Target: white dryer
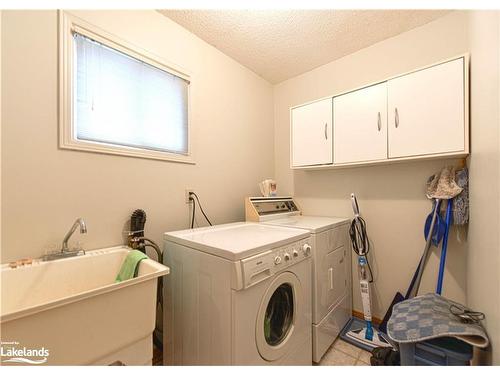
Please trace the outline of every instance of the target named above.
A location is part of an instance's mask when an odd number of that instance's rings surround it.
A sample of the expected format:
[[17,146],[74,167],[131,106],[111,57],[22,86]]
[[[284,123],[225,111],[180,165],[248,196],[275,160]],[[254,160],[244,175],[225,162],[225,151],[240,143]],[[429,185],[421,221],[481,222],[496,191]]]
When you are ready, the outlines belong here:
[[311,323],[312,313],[311,288],[311,258],[310,233],[305,230],[270,226],[253,223],[235,223],[167,233],[164,236],[165,264],[169,265],[171,273],[165,281],[164,294],[164,365],[311,365],[312,345]]
[[247,198],[245,203],[247,220],[259,222],[270,225],[305,229],[311,232],[311,241],[313,260],[312,282],[313,286],[313,302],[312,334],[313,345],[312,358],[314,362],[318,362],[337,337],[352,316],[352,307],[351,254],[348,236],[349,219],[345,218],[331,217],[303,216],[296,202],[290,197],[276,197],[268,198],[256,197],[254,198]]

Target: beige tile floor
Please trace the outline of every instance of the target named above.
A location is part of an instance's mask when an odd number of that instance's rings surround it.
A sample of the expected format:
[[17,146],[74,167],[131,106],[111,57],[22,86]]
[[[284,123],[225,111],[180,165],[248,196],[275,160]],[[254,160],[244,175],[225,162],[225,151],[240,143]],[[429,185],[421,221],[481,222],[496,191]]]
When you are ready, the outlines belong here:
[[[327,351],[319,363],[320,366],[370,366],[370,361],[371,353],[350,344],[338,338]],[[162,352],[154,346],[153,357],[153,366],[162,366]]]
[[350,344],[338,338],[327,351],[319,363],[320,366],[370,366],[370,361],[371,353]]

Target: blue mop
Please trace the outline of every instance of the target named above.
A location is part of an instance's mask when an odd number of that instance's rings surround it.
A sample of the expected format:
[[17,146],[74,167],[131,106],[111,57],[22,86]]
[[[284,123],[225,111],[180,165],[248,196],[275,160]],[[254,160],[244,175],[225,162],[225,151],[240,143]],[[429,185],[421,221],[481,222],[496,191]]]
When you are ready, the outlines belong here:
[[[405,296],[398,292],[389,307],[380,326],[380,331],[386,333],[388,321],[392,314],[393,307],[397,304],[409,298],[413,298],[417,295],[422,275],[428,256],[430,246],[433,242],[437,247],[442,236],[443,241],[436,293],[441,294],[449,230],[451,225],[451,219],[453,200],[455,198],[461,202],[460,207],[457,211],[458,223],[463,224],[468,221],[468,197],[467,193],[468,177],[467,169],[465,168],[456,173],[454,167],[445,167],[438,173],[430,177],[427,182],[427,190],[426,194],[427,198],[434,200],[433,210],[433,214],[428,216],[426,220],[424,232],[426,240],[425,248],[407,292]],[[439,216],[440,201],[447,198],[448,202],[445,224]],[[455,177],[458,177],[459,184],[456,183]]]
[[437,294],[441,295],[443,283],[445,263],[446,259],[447,247],[449,231],[451,225],[452,207],[453,199],[449,199],[446,212],[446,225],[444,234],[440,260],[439,270],[436,291]]

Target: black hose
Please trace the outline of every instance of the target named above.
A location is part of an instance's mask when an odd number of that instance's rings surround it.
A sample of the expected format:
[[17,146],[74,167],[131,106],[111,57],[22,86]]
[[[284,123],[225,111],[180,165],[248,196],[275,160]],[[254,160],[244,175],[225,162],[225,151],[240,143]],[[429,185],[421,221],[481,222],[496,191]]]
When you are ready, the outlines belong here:
[[[157,252],[158,262],[163,264],[163,253],[158,245],[153,241],[145,237],[139,238],[144,241],[143,247],[145,252],[145,247],[151,247]],[[163,277],[158,277],[157,298],[157,305],[161,309],[159,314],[163,314]],[[162,337],[163,335],[162,331],[159,327],[155,327],[153,334],[153,340],[155,345],[161,350],[163,349]]]
[[163,264],[163,253],[158,245],[153,241],[148,238],[144,237],[140,237],[140,239],[149,242],[143,245],[145,246],[149,246],[155,249],[155,250],[157,254],[158,262],[162,264]]
[[190,197],[190,199],[192,202],[192,212],[191,225],[191,229],[194,228],[195,212],[195,210],[196,206],[195,208],[196,203],[194,199]]
[[[162,277],[159,277],[158,280],[157,300],[158,305],[159,303],[163,308],[162,292],[163,294],[163,282]],[[154,245],[146,243],[145,245],[144,243],[144,247],[152,247],[158,252],[156,244]],[[162,260],[159,259],[159,262],[163,263]]]
[[364,220],[361,216],[355,216],[351,223],[349,230],[349,234],[353,251],[359,256],[365,256],[370,275],[369,283],[373,283],[373,275],[370,264],[368,260],[368,254],[370,250],[370,244],[368,236],[366,230],[366,224]]
[[[204,217],[210,226],[212,226],[213,225],[205,213],[198,197],[196,193],[192,192],[191,191],[190,195],[194,195],[201,211]],[[194,207],[193,209],[193,219],[194,217]],[[194,199],[193,202],[194,204]]]
[[[160,248],[155,242],[148,238],[144,237],[144,231],[146,219],[146,215],[145,211],[141,209],[137,209],[132,213],[130,221],[130,233],[129,244],[134,248],[146,253],[146,247],[152,247],[155,251],[157,255],[157,259],[159,263],[163,264],[163,253]],[[163,308],[163,277],[159,277],[158,280],[157,294],[156,301],[157,309],[156,314],[162,316]],[[153,342],[161,351],[163,347],[162,342],[162,330],[158,325],[158,316],[157,316],[155,328],[153,335]]]

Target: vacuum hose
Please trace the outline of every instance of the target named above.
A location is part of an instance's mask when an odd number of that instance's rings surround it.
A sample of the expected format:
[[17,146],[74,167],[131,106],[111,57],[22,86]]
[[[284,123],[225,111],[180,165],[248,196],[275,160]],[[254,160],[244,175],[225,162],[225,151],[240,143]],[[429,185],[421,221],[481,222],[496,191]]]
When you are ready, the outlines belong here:
[[373,281],[373,275],[367,256],[370,250],[370,244],[369,239],[367,235],[366,228],[366,224],[364,220],[360,215],[356,215],[352,221],[349,230],[349,234],[353,251],[359,256],[363,256],[366,258],[366,262],[370,275],[369,282],[372,283]]

